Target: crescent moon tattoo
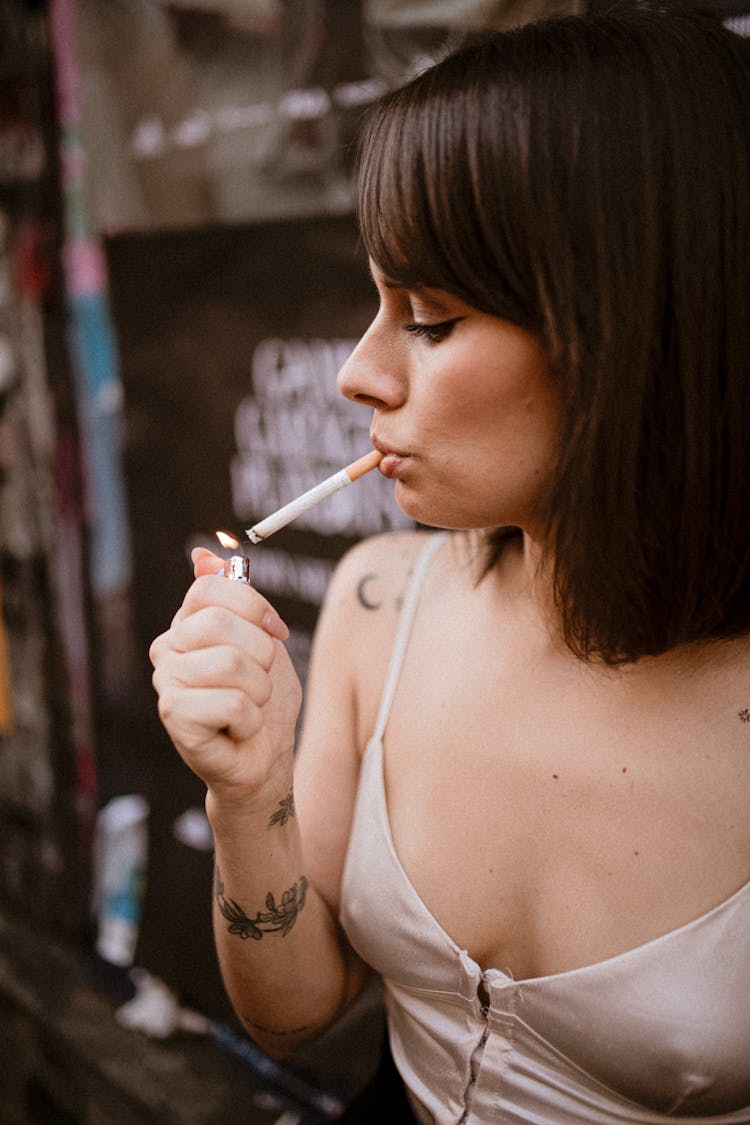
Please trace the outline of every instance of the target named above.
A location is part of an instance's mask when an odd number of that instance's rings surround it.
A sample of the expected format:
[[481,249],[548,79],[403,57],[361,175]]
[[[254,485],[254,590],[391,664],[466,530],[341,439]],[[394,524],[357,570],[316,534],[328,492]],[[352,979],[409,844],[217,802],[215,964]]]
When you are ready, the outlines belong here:
[[366,590],[367,584],[377,577],[375,574],[370,573],[362,577],[357,586],[357,597],[361,605],[368,610],[376,610],[381,607],[382,602],[375,602],[367,598]]

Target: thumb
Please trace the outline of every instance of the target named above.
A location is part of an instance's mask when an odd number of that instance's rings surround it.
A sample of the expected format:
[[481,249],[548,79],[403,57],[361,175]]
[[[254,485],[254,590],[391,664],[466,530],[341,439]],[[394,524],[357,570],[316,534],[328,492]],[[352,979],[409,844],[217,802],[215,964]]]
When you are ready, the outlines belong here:
[[215,574],[223,569],[224,560],[206,548],[198,547],[191,552],[191,560],[193,564],[194,574],[195,578],[207,575]]

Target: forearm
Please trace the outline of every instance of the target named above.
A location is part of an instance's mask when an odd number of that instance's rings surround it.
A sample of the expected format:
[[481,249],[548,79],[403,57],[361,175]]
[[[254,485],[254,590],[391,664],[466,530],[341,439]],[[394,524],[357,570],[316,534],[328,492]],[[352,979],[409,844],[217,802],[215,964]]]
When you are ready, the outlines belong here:
[[321,696],[337,701],[322,708],[324,719],[316,737],[324,747],[347,747],[328,776],[328,800],[339,806],[338,816],[318,803],[306,822],[315,879],[307,868],[292,799],[295,735],[301,699],[299,680],[283,643],[289,632],[272,606],[252,586],[228,581],[216,572],[217,557],[200,549],[194,555],[196,577],[169,629],[154,641],[150,650],[161,718],[182,758],[207,786],[206,810],[213,830],[216,858],[214,913],[217,952],[229,998],[248,1032],[271,1054],[288,1055],[315,1038],[357,994],[369,973],[344,939],[330,904],[336,902],[346,845],[343,836],[332,849],[328,831],[320,833],[321,816],[340,826],[349,822],[359,765],[355,749],[351,686],[347,679]]
[[240,814],[219,809],[209,796],[207,806],[214,831],[216,863],[213,896],[214,926],[217,952],[227,993],[246,1031],[271,1055],[286,1056],[316,1038],[354,998],[364,979],[359,963],[345,941],[332,911],[308,879],[294,808],[291,787],[280,798],[277,793],[264,807]]

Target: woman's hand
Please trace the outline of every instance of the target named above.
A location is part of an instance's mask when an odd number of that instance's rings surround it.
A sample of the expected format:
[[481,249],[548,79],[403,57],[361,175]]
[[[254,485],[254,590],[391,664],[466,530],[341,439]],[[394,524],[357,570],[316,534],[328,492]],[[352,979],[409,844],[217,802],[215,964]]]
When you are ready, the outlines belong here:
[[154,668],[153,682],[159,698],[159,716],[185,762],[204,781],[215,800],[226,806],[236,805],[246,811],[269,788],[275,793],[291,776],[296,722],[301,702],[300,685],[282,641],[289,636],[287,627],[267,600],[248,584],[229,581],[221,575],[222,559],[200,547],[191,556],[196,577],[169,629],[154,641],[149,652]]

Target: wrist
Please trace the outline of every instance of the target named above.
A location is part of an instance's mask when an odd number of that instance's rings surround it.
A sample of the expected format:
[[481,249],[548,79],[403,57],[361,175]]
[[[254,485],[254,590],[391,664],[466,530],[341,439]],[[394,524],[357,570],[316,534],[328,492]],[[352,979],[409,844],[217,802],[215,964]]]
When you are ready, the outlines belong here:
[[285,826],[295,816],[292,770],[269,779],[261,790],[243,794],[235,788],[208,788],[205,800],[206,814],[214,834],[231,831],[235,828],[258,831],[262,829]]

